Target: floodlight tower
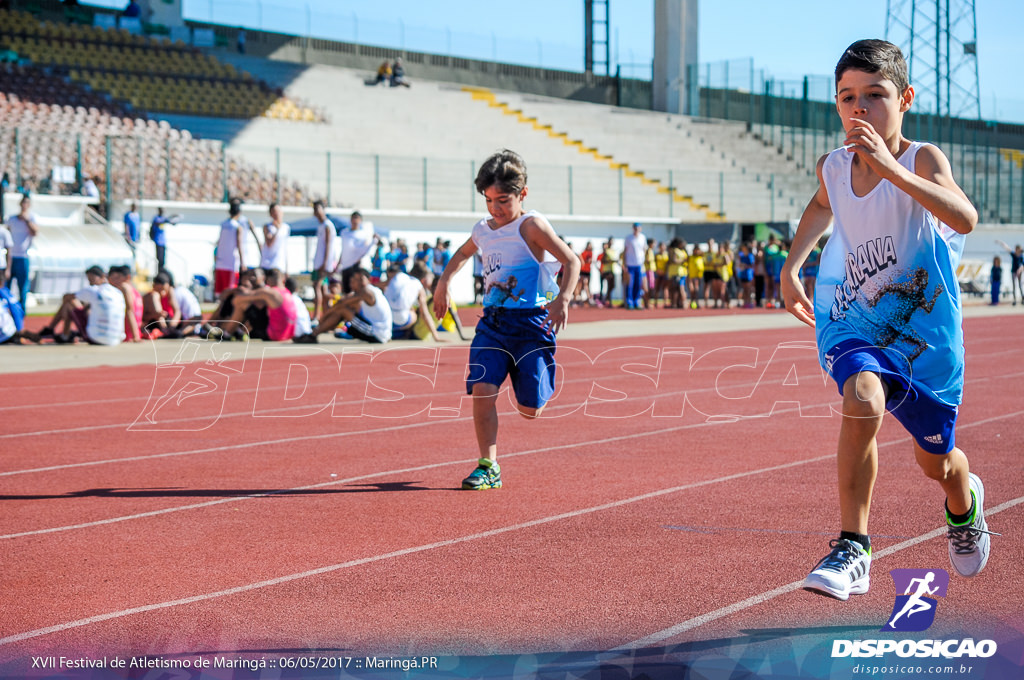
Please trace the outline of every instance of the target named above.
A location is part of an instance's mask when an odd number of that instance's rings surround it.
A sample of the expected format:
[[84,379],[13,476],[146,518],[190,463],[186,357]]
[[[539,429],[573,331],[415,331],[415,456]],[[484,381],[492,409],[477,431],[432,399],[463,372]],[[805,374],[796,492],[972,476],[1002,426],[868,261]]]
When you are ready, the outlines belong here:
[[611,64],[610,55],[610,0],[584,0],[585,10],[585,59],[584,70],[589,73],[595,73],[595,66],[603,66],[604,75],[611,75],[610,68]]
[[916,91],[920,111],[929,112],[945,117],[981,118],[978,73],[977,30],[974,0],[887,0],[886,39],[898,45],[906,57],[910,70],[910,80]]

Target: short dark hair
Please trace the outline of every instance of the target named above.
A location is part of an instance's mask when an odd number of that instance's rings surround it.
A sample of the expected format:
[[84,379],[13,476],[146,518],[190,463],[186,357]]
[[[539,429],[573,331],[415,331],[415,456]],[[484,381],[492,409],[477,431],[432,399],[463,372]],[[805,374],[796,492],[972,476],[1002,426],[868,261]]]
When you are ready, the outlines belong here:
[[525,162],[519,154],[508,149],[504,149],[489,157],[482,165],[475,180],[475,187],[480,194],[492,186],[497,186],[502,192],[518,194],[524,189],[527,183],[527,171]]
[[229,216],[233,217],[239,215],[241,211],[241,203],[236,201],[231,201],[229,204]]
[[93,265],[88,268],[85,272],[86,275],[90,275],[102,277],[105,277],[106,275],[104,271],[101,267],[97,265]]
[[353,219],[358,218],[362,219],[362,215],[359,211],[355,211],[351,214],[350,219]]
[[170,285],[172,281],[166,272],[162,271],[156,275],[153,280],[153,284]]
[[428,274],[432,273],[430,269],[422,262],[416,262],[411,269],[409,273],[410,276],[418,280],[424,278]]
[[836,66],[835,73],[835,80],[837,91],[840,79],[847,70],[854,69],[870,73],[878,73],[892,82],[900,93],[904,92],[909,85],[908,66],[899,47],[887,41],[874,39],[856,41],[846,49]]
[[295,279],[291,277],[287,277],[284,282],[284,287],[291,293],[295,293],[297,289],[297,285]]
[[108,277],[113,274],[118,274],[122,275],[126,277],[131,277],[131,272],[130,267],[126,265],[114,265],[109,268],[108,273]]
[[317,207],[324,208],[324,202],[321,200],[317,200],[312,203],[312,208],[315,210]]

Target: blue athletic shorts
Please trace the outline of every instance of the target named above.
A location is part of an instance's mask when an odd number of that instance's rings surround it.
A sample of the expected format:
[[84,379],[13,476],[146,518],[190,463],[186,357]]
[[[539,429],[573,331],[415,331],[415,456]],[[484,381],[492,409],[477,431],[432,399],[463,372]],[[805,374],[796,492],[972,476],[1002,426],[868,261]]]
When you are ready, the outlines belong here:
[[826,369],[837,384],[840,395],[848,378],[856,373],[869,372],[878,374],[887,388],[886,410],[900,422],[922,449],[930,453],[941,455],[949,453],[955,447],[955,426],[958,414],[958,406],[946,404],[929,392],[920,389],[911,383],[885,349],[873,346],[858,340],[845,340],[826,352]]
[[518,404],[529,408],[539,408],[545,405],[555,392],[555,336],[543,326],[548,314],[546,308],[512,309],[498,307],[486,307],[482,318],[476,327],[469,358],[470,371],[466,383],[467,393],[472,394],[473,386],[479,382],[500,387],[509,376]]

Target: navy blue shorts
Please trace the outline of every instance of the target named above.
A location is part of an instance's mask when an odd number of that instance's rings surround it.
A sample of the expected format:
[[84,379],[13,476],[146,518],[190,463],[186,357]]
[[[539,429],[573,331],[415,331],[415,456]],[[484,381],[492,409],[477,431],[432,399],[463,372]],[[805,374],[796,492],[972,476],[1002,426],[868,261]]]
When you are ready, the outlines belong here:
[[478,383],[490,384],[500,387],[509,377],[518,403],[527,408],[542,408],[554,394],[556,367],[554,357],[556,346],[555,336],[544,326],[547,316],[546,308],[522,309],[509,309],[498,307],[486,307],[482,318],[476,327],[470,350],[469,373],[466,382],[467,393],[472,394],[473,386]]
[[886,349],[876,347],[858,340],[845,340],[826,352],[826,369],[837,384],[841,396],[845,382],[852,376],[861,372],[871,372],[879,375],[887,389],[886,410],[901,423],[922,449],[930,453],[941,455],[949,453],[955,447],[955,426],[958,414],[958,406],[946,404],[930,393],[916,388],[898,367]]

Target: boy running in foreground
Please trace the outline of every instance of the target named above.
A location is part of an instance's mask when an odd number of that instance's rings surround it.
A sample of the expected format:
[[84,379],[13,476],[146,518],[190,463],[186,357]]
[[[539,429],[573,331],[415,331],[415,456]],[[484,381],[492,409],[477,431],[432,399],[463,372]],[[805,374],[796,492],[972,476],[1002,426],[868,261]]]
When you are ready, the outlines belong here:
[[[887,410],[912,434],[915,459],[927,477],[936,480],[945,492],[950,561],[960,576],[975,576],[985,567],[989,552],[989,533],[983,512],[984,488],[979,477],[969,472],[967,456],[955,445],[955,427],[963,386],[963,345],[959,291],[955,272],[966,235],[977,225],[977,212],[953,178],[949,162],[938,147],[908,140],[901,135],[902,120],[914,100],[906,63],[896,45],[880,40],[862,40],[848,47],[836,67],[837,109],[847,135],[844,147],[825,155],[816,164],[820,187],[805,210],[780,278],[785,309],[815,329],[821,364],[836,382],[843,399],[843,416],[838,445],[838,475],[841,518],[840,535],[803,584],[807,590],[842,600],[868,591],[871,557],[868,518],[877,465],[877,434]],[[823,252],[813,305],[799,282],[799,269],[834,218],[833,232]]]

